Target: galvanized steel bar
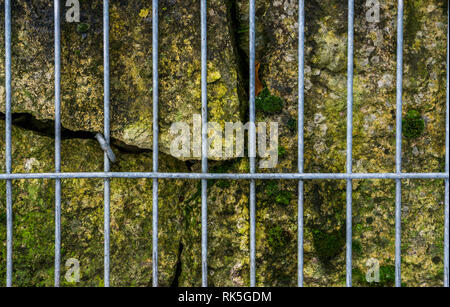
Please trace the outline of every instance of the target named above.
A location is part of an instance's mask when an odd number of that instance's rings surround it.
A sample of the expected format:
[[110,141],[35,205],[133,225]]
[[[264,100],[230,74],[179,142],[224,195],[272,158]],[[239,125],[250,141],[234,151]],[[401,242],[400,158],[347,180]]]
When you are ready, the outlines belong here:
[[[298,66],[299,70],[298,81],[298,173],[304,173],[304,40],[305,36],[304,32],[305,28],[305,21],[304,0],[299,0],[299,38],[298,59],[299,63]],[[303,280],[304,276],[303,272],[304,258],[303,242],[304,230],[304,194],[304,184],[303,180],[299,180],[298,185],[298,229],[297,233],[298,239],[298,254],[297,277],[299,287],[303,287]]]
[[[60,89],[61,83],[61,48],[60,39],[61,35],[60,31],[60,0],[54,0],[54,25],[55,29],[54,33],[55,65],[55,172],[57,173],[61,172],[61,118],[60,111],[61,99],[60,101],[61,93]],[[61,248],[61,180],[56,178],[55,183],[55,265],[54,282],[56,287],[59,287],[60,283],[60,270]]]
[[[11,112],[11,96],[12,92],[11,83],[11,0],[5,0],[5,80],[6,96],[5,107],[6,111],[5,118],[5,131],[6,129],[5,144],[6,170],[6,174],[11,174],[12,170],[11,139],[12,119]],[[6,181],[6,204],[7,226],[7,257],[6,261],[7,265],[6,283],[7,287],[12,287],[12,276],[13,264],[12,260],[13,250],[13,221],[12,217],[13,213],[12,208],[12,182],[10,179]]]
[[[107,143],[110,144],[110,77],[109,44],[109,0],[103,0],[103,27],[104,69],[104,137]],[[104,286],[109,288],[110,280],[110,178],[105,178],[104,181]],[[104,172],[110,172],[110,162],[107,153],[104,153]]]
[[[448,13],[447,20],[447,66],[446,89],[446,135],[445,162],[445,172],[449,175],[449,155],[450,151],[449,146],[449,136],[450,134],[449,127],[450,113],[449,115],[450,95],[450,83],[449,85],[450,73],[449,64],[450,60],[449,53],[450,55],[449,36],[449,25],[450,27],[449,19],[450,11],[448,7],[447,15]],[[448,177],[445,181],[445,199],[444,203],[445,208],[444,229],[444,287],[449,287],[449,200],[449,181]]]
[[66,172],[64,173],[28,173],[0,174],[0,180],[38,179],[59,179],[102,178],[127,178],[131,179],[146,178],[177,179],[205,179],[212,180],[216,179],[235,180],[304,180],[311,180],[326,179],[330,180],[363,179],[383,179],[387,180],[404,179],[449,179],[448,173],[353,173],[351,174],[343,173],[256,173],[252,174],[248,173],[194,173],[139,172]]
[[[202,169],[202,173],[208,173],[208,152],[207,131],[208,127],[207,118],[207,43],[207,9],[206,0],[202,0],[201,3],[201,93],[202,91],[201,98],[202,105],[201,109],[202,115],[202,155],[201,159]],[[201,185],[201,214],[202,242],[202,286],[207,287],[207,237],[208,233],[207,230],[207,180],[202,178]]]
[[[249,107],[249,150],[250,174],[254,174],[256,170],[255,164],[256,146],[255,115],[255,58],[255,0],[250,0],[249,7],[249,47],[250,69],[249,92],[250,96]],[[256,221],[256,210],[255,183],[254,179],[251,179],[250,186],[250,286],[253,287],[256,285],[256,266],[255,262],[256,254],[256,239],[255,235]]]
[[[158,45],[159,31],[158,0],[152,0],[152,55],[153,103],[153,156],[152,160],[153,168],[153,172],[157,173],[159,166],[158,144],[159,132],[159,122],[158,118],[159,114],[159,74],[158,70],[159,66],[159,43]],[[152,280],[153,287],[158,287],[158,211],[159,207],[158,196],[158,190],[159,186],[157,178],[153,176],[152,187],[152,264],[153,276]]]
[[[348,32],[347,79],[347,158],[346,166],[348,175],[352,173],[352,152],[353,114],[353,72],[354,40],[354,0],[348,0]],[[347,178],[346,187],[346,283],[347,287],[352,287],[352,180]]]
[[[403,0],[399,0],[398,3],[397,30],[397,69],[396,92],[396,173],[399,174],[402,172],[402,97],[403,89],[402,91],[403,71],[403,6],[404,8]],[[397,288],[401,286],[401,178],[396,179],[395,219],[395,284]]]

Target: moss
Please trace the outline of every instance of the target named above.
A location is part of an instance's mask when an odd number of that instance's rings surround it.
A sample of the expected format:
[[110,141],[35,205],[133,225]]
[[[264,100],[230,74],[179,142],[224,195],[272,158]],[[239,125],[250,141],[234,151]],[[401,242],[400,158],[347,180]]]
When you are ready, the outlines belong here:
[[275,195],[279,192],[278,185],[279,184],[275,181],[271,180],[269,182],[268,180],[265,187],[266,193],[266,194],[269,198],[274,196]]
[[279,187],[278,183],[275,181],[268,181],[266,184],[265,189],[266,195],[271,202],[275,202],[279,204],[288,205],[289,205],[290,201],[292,198],[292,193],[289,191],[284,190],[280,190]]
[[405,33],[405,38],[407,42],[409,42],[413,41],[417,33],[420,29],[421,22],[420,21],[416,13],[417,10],[419,5],[413,1],[407,1],[406,6],[406,23],[405,27],[406,29]]
[[360,256],[362,253],[362,247],[360,242],[355,240],[352,243],[352,250],[354,254]]
[[297,120],[293,118],[290,118],[287,123],[287,125],[288,129],[292,132],[296,132],[297,130]]
[[89,30],[90,26],[89,24],[85,23],[81,23],[77,25],[77,32],[81,34],[85,33]]
[[283,108],[283,101],[280,97],[272,95],[269,91],[267,87],[264,87],[264,88],[261,92],[256,98],[255,102],[256,106],[257,109],[262,111],[267,114],[277,114],[281,112]]
[[278,149],[278,154],[279,158],[283,158],[286,154],[286,150],[283,146],[279,146]]
[[[227,173],[230,171],[234,170],[234,161],[229,160],[231,161],[226,161],[211,167],[211,172],[214,173]],[[216,179],[218,180],[211,180],[212,184],[212,185],[216,185],[218,187],[223,189],[228,188],[232,185],[230,180],[220,179]]]
[[312,231],[313,237],[313,243],[320,260],[324,263],[328,263],[332,259],[338,255],[341,251],[345,243],[345,240],[343,232],[339,230],[335,231],[329,233],[319,229],[315,229]]
[[402,120],[402,128],[403,134],[406,138],[411,139],[417,138],[417,137],[421,136],[424,130],[425,126],[424,120],[422,118],[420,114],[417,110],[409,110],[406,115]]
[[291,192],[287,191],[280,191],[277,195],[275,201],[279,204],[289,205],[291,198],[292,200],[292,196]]
[[267,237],[268,243],[272,251],[276,252],[281,250],[286,247],[287,244],[289,240],[287,233],[279,226],[274,226],[268,230]]
[[383,265],[385,266],[380,266],[380,286],[394,286],[395,282],[395,266],[393,265]]

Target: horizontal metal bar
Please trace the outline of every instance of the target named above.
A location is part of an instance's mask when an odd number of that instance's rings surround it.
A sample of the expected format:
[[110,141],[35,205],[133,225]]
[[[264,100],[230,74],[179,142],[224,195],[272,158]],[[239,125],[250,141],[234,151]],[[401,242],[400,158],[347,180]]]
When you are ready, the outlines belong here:
[[241,180],[248,180],[252,179],[261,180],[270,180],[274,179],[291,180],[333,179],[340,180],[351,179],[355,180],[360,179],[449,179],[449,173],[355,173],[297,173],[256,173],[252,174],[246,173],[181,173],[147,172],[67,172],[65,173],[26,173],[0,174],[0,180],[39,179],[70,179],[93,178],[150,178],[173,179],[218,179]]

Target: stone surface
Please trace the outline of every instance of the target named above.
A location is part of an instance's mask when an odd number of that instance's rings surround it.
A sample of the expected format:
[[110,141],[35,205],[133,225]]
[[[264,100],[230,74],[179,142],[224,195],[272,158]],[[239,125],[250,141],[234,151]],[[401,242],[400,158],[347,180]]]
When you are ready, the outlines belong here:
[[[152,183],[150,179],[112,179],[111,184],[111,285],[121,286],[132,285],[149,287],[152,283]],[[54,180],[18,180],[13,182],[14,242],[14,284],[25,286],[53,286],[54,262]],[[65,264],[69,258],[76,258],[80,263],[81,283],[71,285],[90,286],[103,285],[103,180],[95,179],[62,180],[61,222],[62,242],[61,280],[64,285],[70,285],[64,278],[67,271]],[[184,232],[183,214],[179,205],[180,199],[191,194],[193,183],[176,180],[171,182],[160,180],[159,236],[160,252],[159,266],[161,286],[170,286],[176,279],[176,270],[179,257],[181,240]],[[52,172],[54,168],[54,143],[52,138],[14,127],[12,131],[13,151],[13,172],[21,173],[38,172]],[[62,172],[103,171],[103,153],[98,143],[93,140],[71,139],[62,141]],[[114,148],[117,156],[117,163],[112,165],[112,171],[149,171],[151,167],[151,154],[133,154],[121,152]],[[162,154],[160,165],[161,171],[176,169],[186,172],[186,165]],[[2,205],[0,211],[0,232],[2,237],[6,237],[5,182],[1,181],[1,192]],[[2,240],[0,275],[6,276],[6,241]],[[4,173],[4,150],[0,154]],[[4,121],[0,121],[0,129],[5,130]],[[4,149],[4,135],[0,141]],[[5,285],[5,279],[1,278],[1,285]]]
[[[346,1],[306,2],[305,83],[305,172],[345,172],[346,149],[347,5]],[[379,22],[367,22],[366,15],[368,8],[363,1],[355,4],[355,61],[353,135],[353,172],[395,172],[395,145],[396,1],[382,1]],[[442,1],[408,1],[405,5],[405,28],[403,113],[417,109],[425,122],[425,131],[417,138],[403,140],[403,170],[410,172],[438,172],[444,170],[445,140],[445,99],[446,9]],[[276,170],[282,172],[295,172],[297,163],[297,133],[289,124],[297,115],[297,100],[298,4],[296,0],[257,1],[256,36],[256,60],[261,62],[260,78],[267,86],[271,93],[284,99],[286,105],[281,113],[270,115],[257,111],[257,121],[278,121],[280,125],[280,146],[285,150]],[[442,285],[443,271],[443,181],[405,180],[403,186],[402,279],[406,285]],[[345,285],[345,181],[306,181],[305,189],[305,285]],[[365,285],[366,261],[371,258],[379,259],[384,280],[380,285],[392,285],[394,257],[394,184],[390,181],[353,181],[353,231],[354,285]],[[263,257],[265,244],[261,242],[258,248],[258,285],[295,285],[296,256],[294,247],[290,245],[286,248],[281,259]],[[295,246],[296,230],[295,218],[287,218],[296,215],[296,197],[294,195],[283,213],[272,201],[266,210],[264,199],[258,198],[259,228],[267,227],[267,221],[280,226]],[[248,1],[238,1],[240,19],[247,22]],[[291,191],[296,196],[296,184],[280,183],[280,190]],[[286,280],[273,276],[275,268],[289,276]],[[243,36],[240,46],[245,51],[248,47],[248,40]]]
[[[306,5],[305,84],[305,172],[346,172],[347,1],[332,0],[326,2],[308,1]],[[367,22],[365,1],[355,6],[355,50],[353,172],[395,172],[396,0],[381,2],[380,22]],[[445,136],[446,6],[440,1],[415,1],[405,3],[405,29],[403,114],[416,109],[421,115],[426,127],[419,137],[403,139],[403,171],[408,172],[444,172]],[[127,5],[111,4],[111,26],[113,136],[128,144],[149,149],[151,142],[151,91],[150,12],[136,0]],[[260,78],[271,94],[283,98],[282,111],[273,114],[257,109],[256,121],[278,121],[280,129],[278,167],[266,172],[297,172],[297,1],[283,0],[257,0],[256,39],[256,60],[261,63]],[[191,2],[162,1],[161,10],[161,44],[161,107],[162,152],[167,152],[168,136],[164,132],[173,120],[188,119],[200,111],[199,54],[199,22]],[[209,1],[208,17],[210,53],[210,119],[237,120],[247,113],[245,69],[238,65],[248,60],[248,1],[217,1]],[[392,286],[394,281],[395,207],[395,184],[389,180],[354,180],[353,185],[353,282],[355,286]],[[402,195],[402,282],[409,286],[441,286],[443,281],[443,230],[444,186],[442,180],[404,180]],[[248,181],[208,181],[208,262],[209,284],[216,286],[249,286],[249,186]],[[285,181],[257,181],[256,277],[258,286],[296,286],[297,271],[297,183]],[[305,286],[345,286],[345,181],[333,180],[305,181]],[[163,285],[197,286],[201,284],[201,214],[200,182],[162,180],[160,186],[161,272],[160,281]],[[151,180],[126,181],[114,179],[112,183],[113,245],[112,277],[116,285],[151,285]],[[51,181],[15,182],[18,241],[24,252],[17,255],[19,282],[51,285],[52,256],[53,186]],[[65,257],[81,257],[83,266],[83,284],[102,284],[102,182],[98,180],[71,180],[63,183]],[[64,84],[66,95],[74,102],[72,111],[66,103],[63,123],[72,130],[102,131],[102,83],[101,60],[101,19],[98,13],[88,22],[91,26],[85,38],[65,24],[65,39],[71,38],[88,68],[72,75],[77,85]],[[51,139],[15,127],[14,171],[31,172],[53,169],[53,147]],[[101,170],[102,154],[93,140],[64,140],[63,170],[88,171]],[[40,103],[32,103],[16,92],[16,112],[29,112],[39,118],[51,118],[52,86],[43,84],[31,96]],[[24,51],[48,59],[44,68],[36,64],[33,76],[52,82],[51,33],[47,33],[47,45],[31,40],[34,45]],[[115,171],[151,170],[151,152],[122,153]],[[244,158],[210,163],[209,172],[249,172],[248,161]],[[179,162],[167,155],[160,155],[161,170],[200,172],[199,161]],[[367,260],[376,258],[380,264],[380,284],[368,284],[365,280]],[[15,72],[16,88],[33,83],[23,67]],[[46,243],[38,244],[38,226],[27,227],[37,221],[45,230]],[[84,100],[89,87],[96,87],[92,106]],[[51,13],[42,19],[48,23],[29,29],[51,28]],[[223,85],[227,88],[224,98],[214,98]],[[43,250],[25,247],[45,245]],[[96,1],[91,7],[101,11]],[[73,74],[66,69],[64,79]]]
[[[152,148],[152,9],[148,1],[134,0],[125,2],[111,2],[110,7],[111,117],[111,137],[128,144],[142,148]],[[168,130],[173,122],[180,121],[191,123],[193,114],[201,114],[200,63],[200,4],[196,1],[183,1],[165,0],[160,2],[159,32],[160,67],[160,151],[170,154],[169,143],[172,138]],[[61,37],[62,56],[62,125],[69,130],[99,132],[103,131],[103,40],[102,1],[81,1],[81,23],[65,23],[65,11],[62,7]],[[41,1],[24,1],[14,2],[12,10],[12,39],[13,113],[32,113],[38,119],[54,119],[54,67],[53,0]],[[238,84],[239,70],[232,42],[229,5],[223,1],[215,0],[209,2],[208,17],[208,42],[208,91],[210,119],[219,122],[238,120],[242,116],[239,101],[242,90]],[[0,52],[4,55],[4,35],[0,39]],[[4,15],[2,15],[0,29],[4,34]],[[4,56],[0,61],[0,70],[4,72]],[[4,82],[0,82],[0,93],[4,95]],[[4,100],[0,106],[4,113]]]

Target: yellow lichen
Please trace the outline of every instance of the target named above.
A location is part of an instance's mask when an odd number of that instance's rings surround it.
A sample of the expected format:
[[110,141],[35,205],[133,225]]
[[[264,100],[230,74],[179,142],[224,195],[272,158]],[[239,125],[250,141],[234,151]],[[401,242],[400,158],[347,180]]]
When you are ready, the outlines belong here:
[[150,9],[146,8],[148,9],[141,9],[139,15],[140,17],[145,18],[148,16]]

